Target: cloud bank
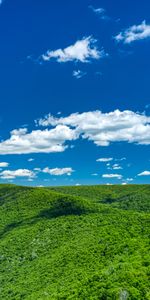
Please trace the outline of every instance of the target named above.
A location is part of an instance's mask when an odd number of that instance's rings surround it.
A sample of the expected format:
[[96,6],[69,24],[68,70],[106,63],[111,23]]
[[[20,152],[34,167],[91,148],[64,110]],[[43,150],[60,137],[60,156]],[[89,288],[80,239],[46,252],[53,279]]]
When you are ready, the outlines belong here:
[[[10,138],[0,142],[0,154],[18,154],[41,153],[64,152],[69,146],[68,142],[77,140],[79,138],[91,141],[98,146],[108,146],[112,143],[117,142],[125,142],[143,145],[150,145],[150,117],[142,114],[127,110],[123,111],[117,110],[107,113],[103,113],[97,109],[97,111],[93,111],[81,113],[75,113],[65,117],[55,117],[50,114],[36,121],[36,126],[40,126],[43,129],[37,129],[30,132],[25,128],[17,129],[13,130],[10,134]],[[104,161],[105,158],[100,158],[100,161]],[[46,130],[42,127],[47,127]],[[106,157],[106,162],[109,160]]]
[[97,110],[98,111],[85,112],[80,114],[78,113],[72,114],[67,117],[56,118],[49,114],[44,119],[40,119],[37,123],[41,126],[49,126],[66,125],[74,129],[79,137],[80,135],[83,139],[87,139],[94,142],[98,146],[107,146],[113,142],[126,142],[146,145],[150,144],[150,117],[143,114],[136,113],[132,111],[127,110],[123,111],[117,110],[107,113],[103,113]]

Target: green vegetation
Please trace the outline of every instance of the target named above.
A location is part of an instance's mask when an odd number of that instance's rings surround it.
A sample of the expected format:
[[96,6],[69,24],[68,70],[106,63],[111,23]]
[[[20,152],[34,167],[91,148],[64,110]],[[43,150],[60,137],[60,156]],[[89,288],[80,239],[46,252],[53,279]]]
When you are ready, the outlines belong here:
[[73,187],[39,188],[21,187],[13,185],[0,185],[0,263],[1,267],[0,280],[0,299],[9,299],[16,300],[25,299],[29,300],[60,299],[103,300],[112,299],[125,300],[130,299],[150,300],[150,251],[150,185],[106,186],[85,186]]

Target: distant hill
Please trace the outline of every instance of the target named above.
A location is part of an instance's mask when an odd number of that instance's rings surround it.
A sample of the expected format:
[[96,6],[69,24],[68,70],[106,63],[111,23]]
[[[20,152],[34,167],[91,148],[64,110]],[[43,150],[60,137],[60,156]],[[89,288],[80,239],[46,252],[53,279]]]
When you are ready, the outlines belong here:
[[150,185],[124,185],[126,186],[116,185],[109,186],[103,185],[98,185],[94,186],[78,186],[58,187],[54,187],[50,189],[52,190],[64,193],[66,194],[85,197],[94,201],[109,204],[114,207],[131,210],[150,212]]
[[150,185],[104,186],[90,186],[43,188],[24,187],[12,185],[0,185],[0,263],[1,267],[0,282],[0,299],[9,299],[16,300],[25,299],[29,300],[60,299],[102,300],[113,299],[124,300],[128,299],[149,300],[150,294]]

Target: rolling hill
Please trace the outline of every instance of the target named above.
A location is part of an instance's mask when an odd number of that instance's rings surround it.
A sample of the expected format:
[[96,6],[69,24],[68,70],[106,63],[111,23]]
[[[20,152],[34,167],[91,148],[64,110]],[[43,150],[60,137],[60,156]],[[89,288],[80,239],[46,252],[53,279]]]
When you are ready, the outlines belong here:
[[24,299],[30,300],[45,299],[82,299],[99,300],[116,299],[120,300],[133,299],[150,299],[150,191],[150,185],[109,186],[90,186],[43,188],[24,187],[12,185],[0,185],[0,262],[1,266],[0,283],[0,291],[1,299],[19,300]]

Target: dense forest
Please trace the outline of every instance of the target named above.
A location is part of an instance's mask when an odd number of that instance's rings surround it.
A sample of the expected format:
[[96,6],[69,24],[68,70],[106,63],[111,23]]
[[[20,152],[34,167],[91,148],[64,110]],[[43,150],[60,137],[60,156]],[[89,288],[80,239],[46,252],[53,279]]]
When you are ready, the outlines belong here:
[[128,300],[150,300],[150,185],[102,186],[87,186],[42,188],[24,187],[13,185],[0,185],[0,263],[1,267],[0,280],[0,298],[5,300],[9,299],[16,300],[24,299],[31,300],[58,299],[105,300],[109,299]]

